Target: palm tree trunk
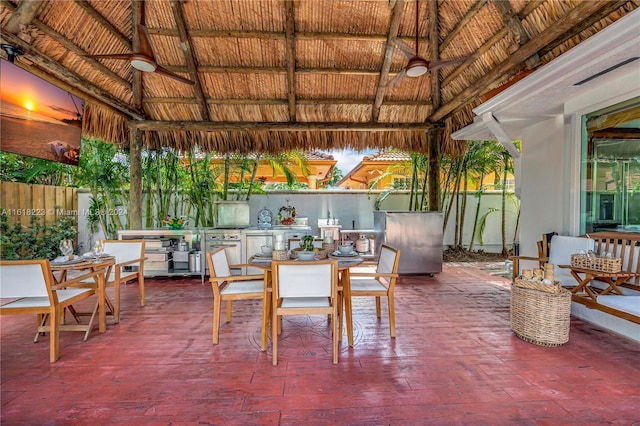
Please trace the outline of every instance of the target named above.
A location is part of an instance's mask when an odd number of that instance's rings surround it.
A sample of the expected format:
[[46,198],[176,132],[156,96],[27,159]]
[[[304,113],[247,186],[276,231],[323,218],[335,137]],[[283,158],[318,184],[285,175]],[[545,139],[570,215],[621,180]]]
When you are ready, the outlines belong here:
[[223,200],[227,200],[228,198],[229,174],[230,176],[230,155],[226,153],[225,157],[224,172],[223,197]]
[[484,173],[481,173],[479,177],[479,188],[477,194],[477,198],[478,198],[474,216],[473,231],[472,229],[471,239],[469,247],[469,251],[473,250],[478,223],[481,201],[483,193],[483,189],[482,184],[484,177]]
[[412,164],[411,185],[410,194],[409,207],[409,211],[417,210],[417,206],[415,206],[414,199],[415,197],[417,202],[416,194],[417,180],[418,179],[417,174],[417,153],[412,156]]
[[248,202],[252,193],[253,187],[257,173],[258,168],[259,166],[260,158],[261,154],[257,154],[256,157],[255,162],[249,184],[249,186],[245,200]]

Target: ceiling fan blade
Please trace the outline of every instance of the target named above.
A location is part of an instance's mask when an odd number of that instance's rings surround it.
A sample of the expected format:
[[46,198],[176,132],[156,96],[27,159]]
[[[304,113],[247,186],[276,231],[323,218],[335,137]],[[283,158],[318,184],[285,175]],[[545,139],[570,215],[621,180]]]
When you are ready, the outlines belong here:
[[397,47],[406,55],[408,59],[417,55],[416,50],[417,49],[410,47],[407,43],[396,37],[395,36],[392,40],[393,44]]
[[131,54],[104,54],[100,55],[84,55],[84,56],[96,59],[119,59],[130,60],[131,56]]
[[465,58],[460,58],[448,60],[442,60],[430,62],[429,63],[428,69],[431,70],[435,70],[448,66],[457,64],[465,61],[470,57],[463,57]]
[[406,68],[403,68],[398,74],[391,79],[387,86],[390,90],[396,88],[407,75],[407,73]]
[[157,66],[156,70],[154,71],[157,73],[165,76],[182,82],[186,84],[193,85],[195,84],[195,82],[180,76],[166,69],[161,66]]
[[155,62],[155,57],[153,49],[147,28],[144,25],[138,24],[137,27],[140,49],[139,53],[151,59]]

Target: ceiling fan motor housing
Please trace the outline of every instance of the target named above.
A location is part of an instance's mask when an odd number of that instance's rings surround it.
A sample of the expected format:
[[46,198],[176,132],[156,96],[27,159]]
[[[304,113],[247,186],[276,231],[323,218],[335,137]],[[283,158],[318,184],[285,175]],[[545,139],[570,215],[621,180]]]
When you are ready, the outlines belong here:
[[145,72],[154,72],[157,67],[156,63],[152,60],[143,55],[137,54],[132,54],[130,60],[131,66],[140,71]]
[[428,62],[424,59],[418,56],[414,56],[416,57],[411,58],[408,63],[406,67],[406,72],[407,76],[412,77],[418,77],[423,75],[428,72],[429,68],[428,67]]

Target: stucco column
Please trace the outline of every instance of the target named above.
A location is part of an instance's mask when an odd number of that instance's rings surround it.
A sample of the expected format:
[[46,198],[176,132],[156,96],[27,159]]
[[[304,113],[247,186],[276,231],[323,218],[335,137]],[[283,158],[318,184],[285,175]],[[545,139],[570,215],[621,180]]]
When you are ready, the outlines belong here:
[[307,176],[308,186],[309,189],[313,189],[313,190],[317,189],[317,176],[313,175],[309,175],[311,176]]

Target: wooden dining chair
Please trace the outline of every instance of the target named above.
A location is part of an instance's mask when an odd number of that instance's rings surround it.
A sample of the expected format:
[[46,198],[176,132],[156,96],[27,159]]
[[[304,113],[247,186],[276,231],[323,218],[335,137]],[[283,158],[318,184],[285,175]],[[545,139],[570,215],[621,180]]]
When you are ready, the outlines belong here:
[[213,309],[213,344],[218,344],[222,301],[226,301],[226,321],[231,323],[232,313],[232,302],[238,300],[246,300],[257,299],[263,301],[262,329],[265,334],[268,326],[269,300],[270,292],[264,280],[264,273],[247,275],[232,275],[230,270],[248,266],[246,265],[230,265],[224,247],[219,247],[206,253],[210,274],[210,281],[212,285],[214,302]]
[[352,272],[350,275],[351,292],[351,297],[362,297],[364,296],[375,297],[377,319],[381,319],[381,298],[386,297],[388,301],[389,317],[390,334],[392,338],[396,338],[395,314],[394,290],[398,273],[398,268],[400,256],[400,250],[394,248],[383,244],[381,248],[379,260],[375,270],[370,272]]
[[272,365],[277,366],[278,329],[279,320],[282,316],[291,315],[329,315],[332,326],[333,365],[338,363],[338,324],[337,315],[338,297],[337,293],[338,273],[338,264],[336,260],[323,260],[310,262],[288,261],[272,261],[273,294],[272,299]]
[[[107,302],[116,323],[120,323],[120,311],[121,285],[126,284],[130,282],[137,281],[139,289],[140,306],[145,306],[144,268],[145,256],[145,241],[141,239],[139,240],[105,240],[103,246],[105,255],[110,255],[115,257],[115,263],[111,269],[110,273],[105,279],[105,288],[114,287],[114,300],[112,304],[107,298]],[[96,305],[92,314],[95,316],[98,306]]]
[[59,336],[61,328],[61,323],[65,308],[95,294],[95,288],[72,288],[85,279],[94,279],[101,271],[86,273],[78,277],[56,284],[51,269],[49,260],[32,260],[0,261],[0,299],[16,299],[0,306],[0,315],[15,314],[35,314],[41,316],[49,316],[49,326],[41,325],[38,329],[38,333],[49,332],[50,336],[50,362],[55,362],[59,357]]

